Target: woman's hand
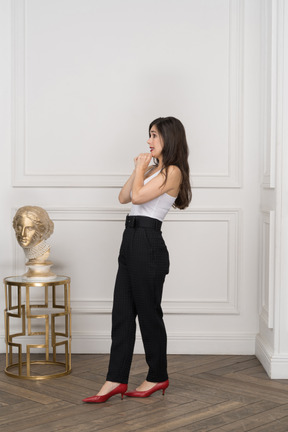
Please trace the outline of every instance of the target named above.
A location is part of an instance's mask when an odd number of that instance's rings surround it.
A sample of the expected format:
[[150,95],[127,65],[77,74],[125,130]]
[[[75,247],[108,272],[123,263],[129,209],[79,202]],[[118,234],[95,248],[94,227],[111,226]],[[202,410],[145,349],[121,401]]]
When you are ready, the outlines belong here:
[[151,153],[141,153],[138,157],[134,159],[135,167],[136,169],[140,169],[144,171],[144,173],[147,169],[151,161],[152,157]]

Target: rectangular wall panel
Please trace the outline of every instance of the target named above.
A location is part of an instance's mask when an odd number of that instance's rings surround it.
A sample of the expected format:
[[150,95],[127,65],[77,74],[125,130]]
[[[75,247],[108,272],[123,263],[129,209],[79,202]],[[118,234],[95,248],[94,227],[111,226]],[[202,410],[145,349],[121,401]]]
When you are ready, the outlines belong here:
[[274,282],[275,260],[275,211],[262,210],[261,219],[260,246],[260,304],[260,316],[264,321],[269,329],[273,329],[274,325]]
[[[25,0],[13,0],[13,120],[14,166],[13,185],[17,187],[65,186],[84,187],[120,187],[127,178],[134,157],[141,152],[147,151],[148,125],[153,118],[172,115],[181,119],[185,125],[191,152],[190,162],[194,187],[240,187],[242,172],[242,106],[243,0],[218,0],[216,9],[214,1],[163,0],[140,2],[129,0],[118,2],[94,0]],[[151,24],[151,10],[153,10],[153,22],[157,22],[157,27]]]
[[[163,234],[170,252],[171,268],[166,280],[163,301],[163,310],[169,314],[233,314],[237,313],[238,293],[239,221],[239,209],[212,209],[211,210],[171,211],[168,215],[163,227]],[[127,209],[86,209],[47,209],[55,225],[54,233],[51,239],[51,253],[50,258],[54,264],[52,269],[55,273],[69,275],[72,279],[72,292],[71,296],[73,313],[111,313],[114,283],[118,265],[117,260]],[[16,250],[17,274],[23,273],[23,253],[19,246]]]
[[278,72],[277,67],[277,61],[278,52],[277,48],[279,43],[278,38],[277,13],[277,0],[263,0],[261,6],[262,20],[261,37],[261,53],[262,57],[261,72],[261,80],[262,90],[261,95],[262,125],[261,129],[262,151],[262,176],[263,174],[262,183],[264,188],[274,188],[276,179],[275,167],[276,159],[276,153],[277,113],[276,109],[277,103],[278,82],[277,77]]

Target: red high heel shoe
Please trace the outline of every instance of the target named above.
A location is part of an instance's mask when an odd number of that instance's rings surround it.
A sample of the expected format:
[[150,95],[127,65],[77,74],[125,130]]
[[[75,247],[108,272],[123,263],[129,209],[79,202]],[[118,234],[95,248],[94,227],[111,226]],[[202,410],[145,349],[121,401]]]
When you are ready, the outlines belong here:
[[127,390],[127,384],[119,384],[117,387],[108,393],[104,395],[97,395],[86,398],[82,400],[83,402],[90,403],[97,403],[106,402],[110,397],[121,393],[121,399],[123,399],[123,396],[124,394]]
[[169,380],[166,380],[166,381],[155,384],[150,390],[144,391],[140,391],[134,390],[136,391],[128,392],[124,393],[125,396],[132,397],[148,397],[155,392],[159,390],[163,390],[162,391],[163,396],[165,393],[165,391],[169,385]]

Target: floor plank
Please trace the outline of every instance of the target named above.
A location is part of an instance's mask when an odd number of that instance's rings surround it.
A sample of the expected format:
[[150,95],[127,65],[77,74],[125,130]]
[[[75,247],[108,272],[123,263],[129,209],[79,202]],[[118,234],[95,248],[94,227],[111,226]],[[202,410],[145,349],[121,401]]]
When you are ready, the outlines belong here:
[[[122,400],[119,394],[102,404],[83,404],[82,399],[97,393],[105,379],[109,356],[93,354],[86,355],[76,354],[72,357],[72,373],[64,377],[43,381],[22,380],[9,377],[1,370],[0,375],[0,428],[8,432],[92,432],[96,431],[111,432],[137,431],[146,432],[177,431],[210,432],[288,432],[288,380],[270,380],[255,356],[175,355],[168,355],[169,375],[170,385],[164,397],[160,391],[147,398],[126,398]],[[147,366],[143,355],[134,355],[129,384],[129,389],[133,389],[146,378]],[[1,353],[0,360],[5,365],[5,356]]]

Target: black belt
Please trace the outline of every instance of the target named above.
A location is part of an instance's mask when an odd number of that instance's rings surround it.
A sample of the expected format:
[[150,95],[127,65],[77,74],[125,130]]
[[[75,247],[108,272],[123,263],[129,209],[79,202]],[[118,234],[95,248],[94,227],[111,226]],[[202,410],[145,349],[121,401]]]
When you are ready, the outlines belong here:
[[162,223],[160,220],[144,216],[131,216],[127,215],[126,218],[126,225],[125,223],[126,228],[135,228],[139,227],[146,228],[153,228],[157,230],[161,230]]

